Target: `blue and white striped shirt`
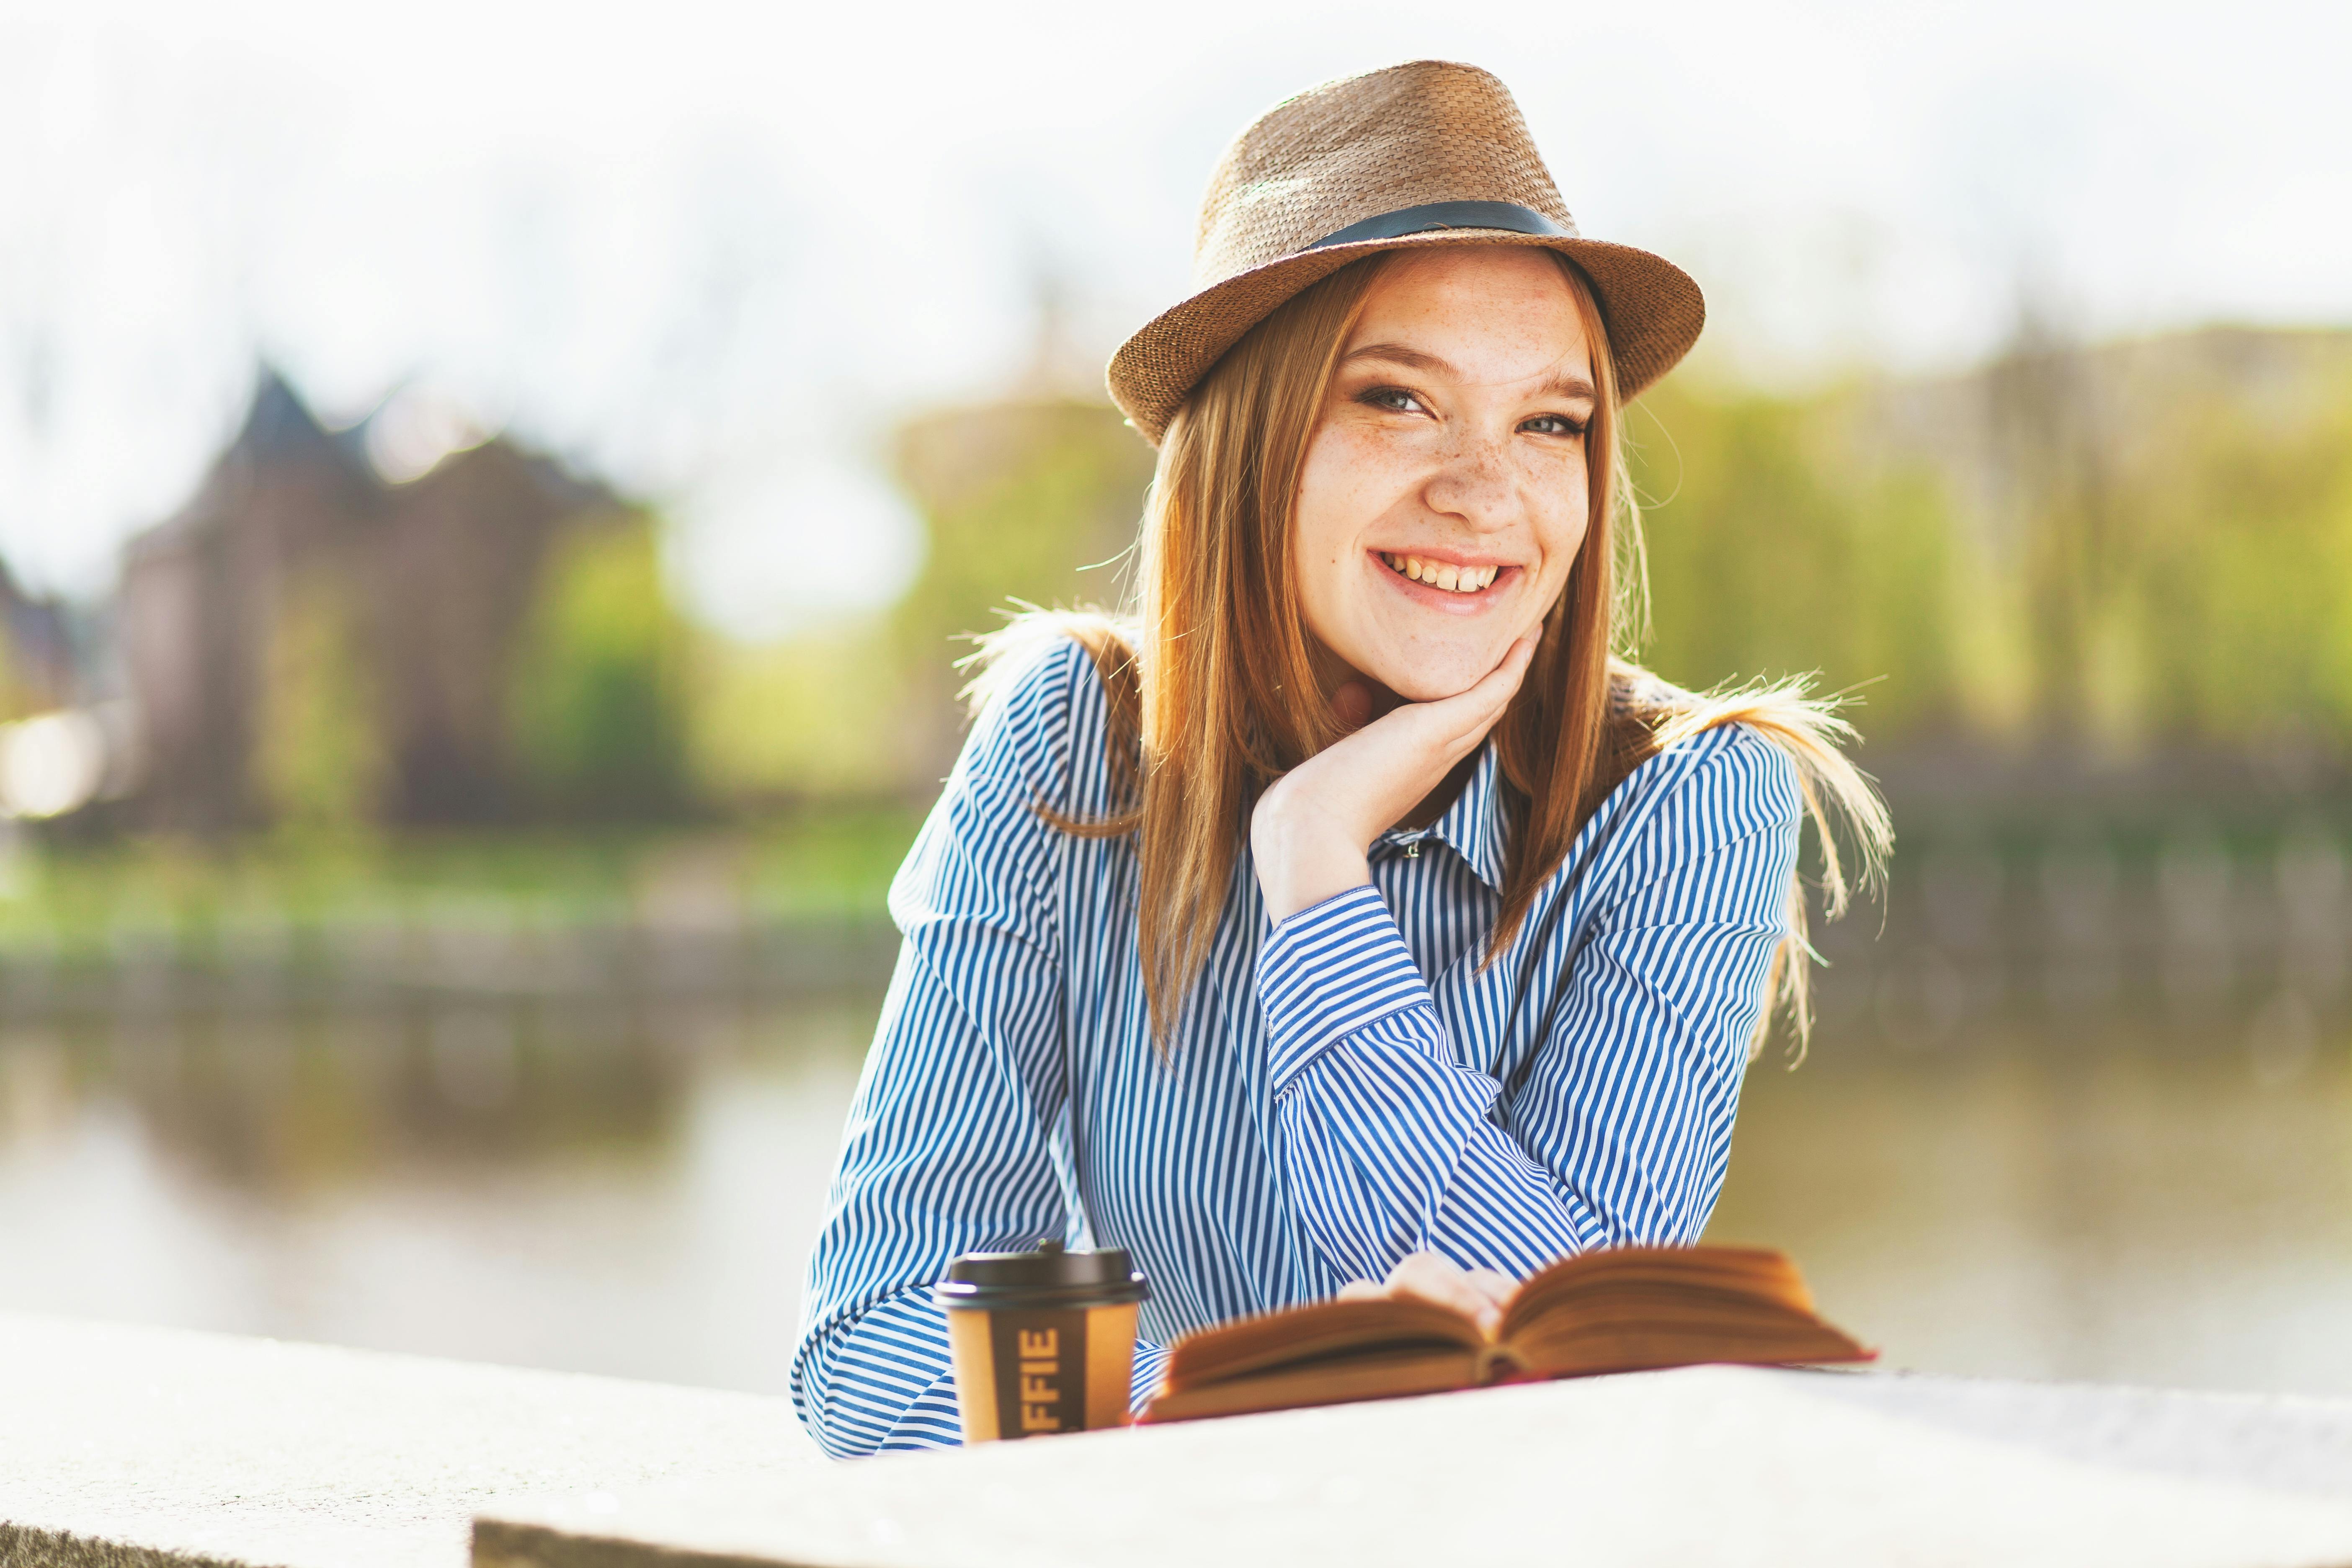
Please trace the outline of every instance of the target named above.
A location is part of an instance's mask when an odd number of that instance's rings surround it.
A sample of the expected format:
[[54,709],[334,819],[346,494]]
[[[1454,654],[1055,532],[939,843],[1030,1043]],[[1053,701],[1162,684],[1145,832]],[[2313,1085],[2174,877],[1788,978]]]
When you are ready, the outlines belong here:
[[1206,963],[1163,1059],[1148,1030],[1135,914],[1139,868],[1133,838],[1076,837],[1039,817],[1037,803],[1095,816],[1114,806],[1103,689],[1089,655],[1066,641],[1034,659],[984,710],[890,892],[903,948],[850,1115],[826,1218],[814,1253],[791,1389],[804,1425],[835,1456],[959,1441],[945,1322],[929,1290],[960,1252],[1024,1248],[1042,1237],[1128,1248],[1150,1279],[1134,1389],[1146,1397],[1175,1335],[1234,1317],[1324,1298],[1421,1248],[1516,1276],[1598,1245],[1695,1241],[1718,1194],[1769,960],[1785,934],[1801,804],[1793,763],[1776,746],[1738,725],[1709,730],[1644,762],[1608,795],[1498,961],[1480,963],[1500,902],[1507,832],[1491,742],[1459,796],[1429,829],[1385,834],[1371,847],[1371,882],[1268,927],[1245,848]]

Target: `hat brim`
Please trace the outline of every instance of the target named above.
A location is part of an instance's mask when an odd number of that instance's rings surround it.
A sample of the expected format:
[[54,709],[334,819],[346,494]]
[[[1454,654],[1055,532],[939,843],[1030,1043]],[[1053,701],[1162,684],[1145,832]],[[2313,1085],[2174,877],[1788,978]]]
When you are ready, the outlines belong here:
[[1610,341],[1621,396],[1630,400],[1670,371],[1694,345],[1705,323],[1705,297],[1685,272],[1654,253],[1611,242],[1561,236],[1535,236],[1498,229],[1452,228],[1306,250],[1235,275],[1186,299],[1135,332],[1113,356],[1106,376],[1112,397],[1137,429],[1156,447],[1184,400],[1219,358],[1275,310],[1318,281],[1369,255],[1386,250],[1495,245],[1536,246],[1562,252],[1574,259],[1591,283]]

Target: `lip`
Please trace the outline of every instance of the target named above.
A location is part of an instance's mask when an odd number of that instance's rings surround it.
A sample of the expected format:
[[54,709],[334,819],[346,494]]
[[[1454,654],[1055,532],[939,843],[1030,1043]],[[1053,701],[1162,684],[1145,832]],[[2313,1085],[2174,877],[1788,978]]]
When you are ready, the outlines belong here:
[[[1366,552],[1371,567],[1413,601],[1444,612],[1461,615],[1475,614],[1497,602],[1523,573],[1523,567],[1490,557],[1485,558],[1446,551],[1372,549]],[[1391,568],[1382,558],[1385,554],[1413,555],[1423,561],[1460,567],[1499,567],[1495,581],[1475,593],[1465,594],[1415,581]]]

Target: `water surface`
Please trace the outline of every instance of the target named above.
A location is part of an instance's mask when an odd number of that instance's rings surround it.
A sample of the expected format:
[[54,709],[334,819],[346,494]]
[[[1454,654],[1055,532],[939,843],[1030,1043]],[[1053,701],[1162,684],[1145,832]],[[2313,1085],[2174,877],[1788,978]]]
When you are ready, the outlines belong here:
[[[467,1002],[342,1014],[19,1022],[0,1030],[0,1305],[770,1392],[783,1390],[804,1258],[877,997],[864,986],[847,994],[730,1005]],[[2189,1030],[2102,1002],[1920,1021],[1887,995],[1829,1009],[1809,1060],[1793,1073],[1769,1058],[1753,1071],[1714,1236],[1782,1245],[1804,1264],[1825,1309],[1906,1367],[1991,1374],[2352,1394],[2352,1055],[2341,1026],[2259,1005],[2212,1009]]]

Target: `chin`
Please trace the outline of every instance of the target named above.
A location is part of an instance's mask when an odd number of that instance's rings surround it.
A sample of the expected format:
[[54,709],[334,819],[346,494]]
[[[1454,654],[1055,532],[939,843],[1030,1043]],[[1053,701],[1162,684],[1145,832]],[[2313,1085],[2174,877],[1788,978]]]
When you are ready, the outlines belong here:
[[1373,677],[1402,699],[1414,702],[1437,700],[1458,695],[1476,683],[1499,659],[1499,654],[1482,662],[1474,655],[1455,658],[1419,660],[1408,667],[1394,668],[1376,672]]

